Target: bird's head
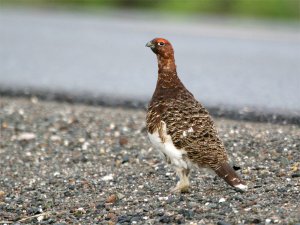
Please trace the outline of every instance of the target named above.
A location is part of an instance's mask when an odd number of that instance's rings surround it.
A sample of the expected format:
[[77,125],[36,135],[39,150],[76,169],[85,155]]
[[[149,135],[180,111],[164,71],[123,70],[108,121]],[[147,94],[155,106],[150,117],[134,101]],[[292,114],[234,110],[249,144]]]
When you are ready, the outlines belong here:
[[146,47],[150,47],[151,49],[155,54],[164,58],[168,58],[172,56],[173,56],[174,53],[173,48],[170,42],[167,40],[163,38],[154,38],[153,40],[149,41],[146,45]]

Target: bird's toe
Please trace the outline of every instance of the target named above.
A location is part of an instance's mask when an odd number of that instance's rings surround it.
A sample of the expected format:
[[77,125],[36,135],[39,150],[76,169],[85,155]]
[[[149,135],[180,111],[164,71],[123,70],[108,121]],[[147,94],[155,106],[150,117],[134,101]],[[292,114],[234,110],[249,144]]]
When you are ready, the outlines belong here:
[[185,193],[189,192],[189,186],[185,185],[177,185],[177,186],[171,189],[171,193]]

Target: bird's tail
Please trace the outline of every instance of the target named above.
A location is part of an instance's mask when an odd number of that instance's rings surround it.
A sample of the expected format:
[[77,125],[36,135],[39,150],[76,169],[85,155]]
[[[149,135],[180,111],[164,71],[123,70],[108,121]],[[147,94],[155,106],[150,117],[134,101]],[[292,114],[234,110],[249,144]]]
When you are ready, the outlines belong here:
[[228,184],[242,191],[246,191],[248,188],[244,181],[242,181],[240,177],[239,177],[231,166],[226,162],[225,162],[221,164],[215,171],[219,177],[223,178]]

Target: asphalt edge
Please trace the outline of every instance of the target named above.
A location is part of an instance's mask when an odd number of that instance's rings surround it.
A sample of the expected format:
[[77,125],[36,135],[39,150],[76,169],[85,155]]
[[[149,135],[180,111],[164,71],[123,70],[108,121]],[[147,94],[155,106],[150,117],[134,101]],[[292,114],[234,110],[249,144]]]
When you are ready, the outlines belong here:
[[[24,90],[16,89],[15,90],[4,88],[0,88],[0,97],[19,97],[32,98],[34,97],[41,100],[50,101],[65,102],[71,104],[79,103],[81,104],[97,106],[114,107],[118,107],[130,109],[139,109],[146,110],[148,102],[145,100],[131,99],[119,97],[101,96],[95,96],[88,93],[78,94],[73,94],[65,92],[58,91],[42,90],[22,89]],[[269,123],[287,125],[295,125],[300,126],[300,113],[288,113],[280,111],[275,113],[270,111],[246,107],[244,108],[240,108],[228,107],[220,105],[221,106],[205,106],[213,117],[224,118],[243,121],[254,122]]]

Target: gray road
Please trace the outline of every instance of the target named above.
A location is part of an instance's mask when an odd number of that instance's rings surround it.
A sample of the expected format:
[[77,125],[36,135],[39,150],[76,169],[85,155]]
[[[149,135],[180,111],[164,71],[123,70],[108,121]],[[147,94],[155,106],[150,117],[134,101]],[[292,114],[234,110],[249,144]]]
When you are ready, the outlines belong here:
[[290,112],[300,111],[300,34],[298,25],[281,26],[272,24],[252,24],[247,22],[225,21],[200,18],[196,19],[174,20],[164,17],[124,13],[116,13],[110,14],[102,12],[91,14],[9,9],[0,9],[0,88],[21,89],[25,87],[59,92],[65,91],[77,94],[89,93],[95,96],[104,95],[127,98],[148,99],[151,95],[155,86],[157,70],[156,59],[150,50],[144,47],[145,43],[154,37],[161,36],[170,39],[175,47],[178,71],[184,83],[204,104],[211,106],[225,105],[229,107],[235,107],[242,108],[246,106],[274,110],[280,109]]

